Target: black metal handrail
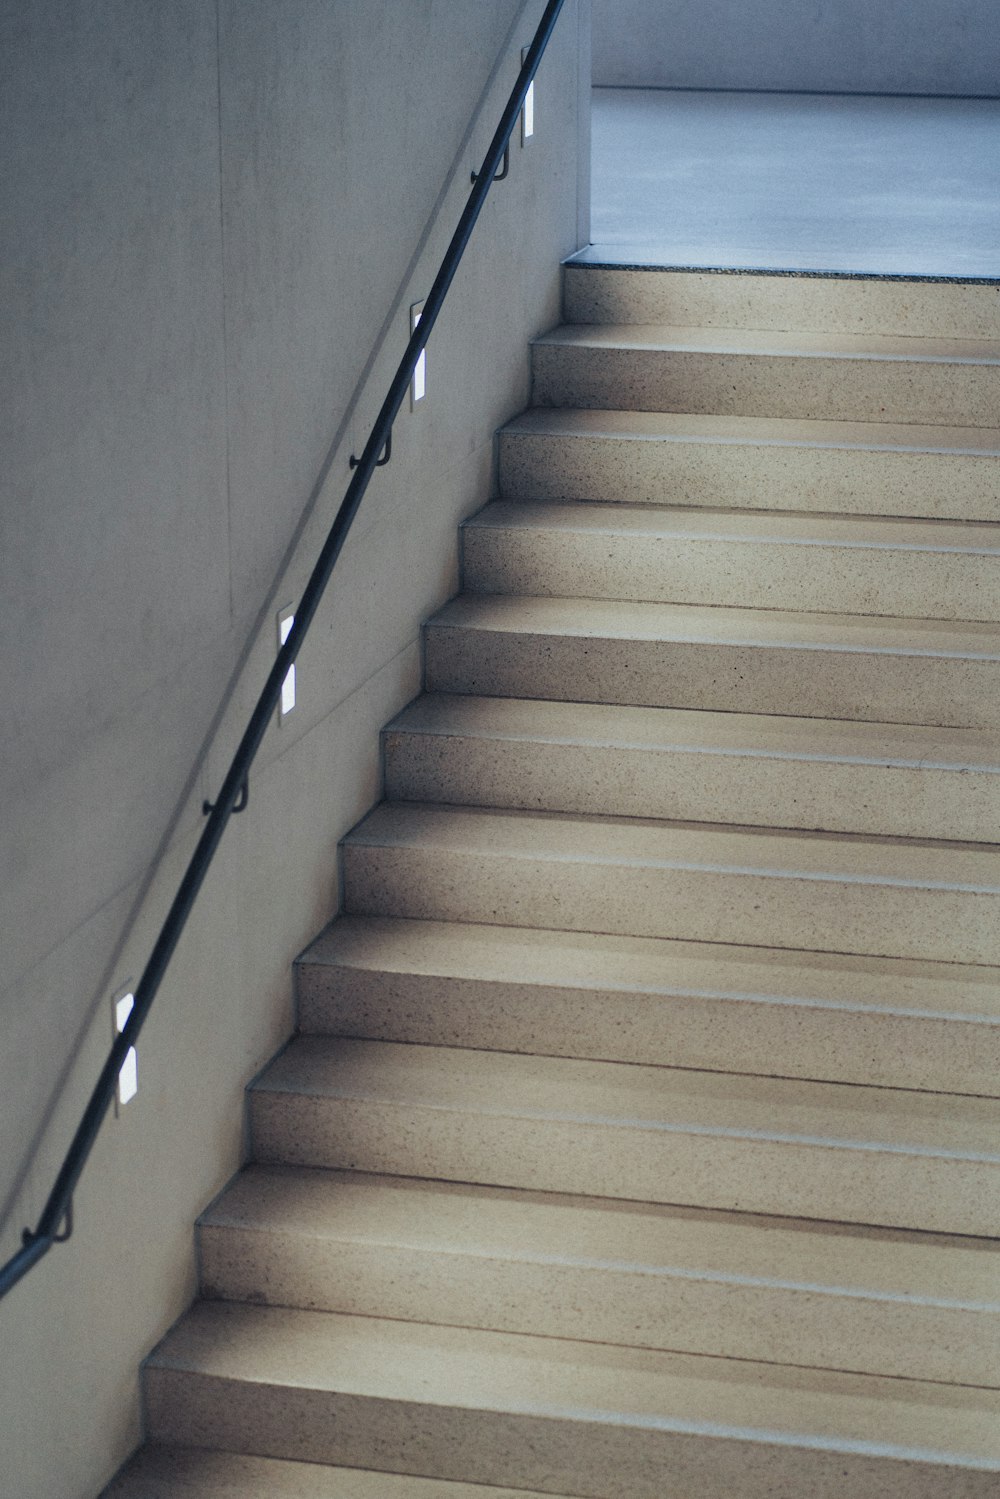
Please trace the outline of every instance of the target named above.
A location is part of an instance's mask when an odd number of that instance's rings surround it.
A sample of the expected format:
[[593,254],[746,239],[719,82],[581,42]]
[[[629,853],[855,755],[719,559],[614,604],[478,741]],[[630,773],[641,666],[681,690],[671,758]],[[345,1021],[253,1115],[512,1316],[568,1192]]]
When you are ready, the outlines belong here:
[[204,807],[208,818],[134,993],[134,1008],[111,1048],[35,1229],[24,1231],[22,1248],[0,1270],[0,1299],[58,1242],[65,1242],[72,1230],[72,1197],[116,1088],[118,1076],[131,1047],[135,1045],[229,820],[247,805],[250,768],[278,703],[284,678],[298,655],[383,450],[390,449],[392,428],[422,352],[431,334],[484,203],[508,151],[509,140],[565,0],[549,0],[478,174],[474,174],[471,192],[369,436],[322,549],[295,610],[294,622],[277,656],[247,724],[215,803]]

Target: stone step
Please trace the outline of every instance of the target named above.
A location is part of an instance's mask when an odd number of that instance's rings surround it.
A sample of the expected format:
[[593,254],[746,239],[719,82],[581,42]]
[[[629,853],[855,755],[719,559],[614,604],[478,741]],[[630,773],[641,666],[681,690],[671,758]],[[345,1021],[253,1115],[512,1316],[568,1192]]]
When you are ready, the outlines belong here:
[[728,712],[995,729],[1000,726],[1000,640],[994,626],[973,623],[953,624],[915,619],[884,619],[641,602],[465,595],[452,601],[425,625],[425,685],[431,691],[713,710]]
[[169,1334],[145,1366],[147,1425],[153,1439],[270,1456],[398,1471],[596,1499],[662,1499],[671,1491],[691,1499],[772,1499],[776,1494],[838,1499],[853,1493],[900,1499],[995,1499],[1000,1468],[1000,1404],[994,1391],[776,1366],[307,1311],[201,1303]]
[[467,592],[721,605],[759,609],[949,620],[997,621],[1000,617],[1000,524],[990,524],[618,505],[494,503],[466,521],[461,529],[464,585]]
[[439,1324],[992,1387],[1000,1386],[1000,1292],[996,1247],[987,1241],[786,1220],[336,1171],[251,1166],[200,1219],[199,1244],[203,1296]]
[[656,324],[770,331],[807,330],[818,333],[982,339],[1000,339],[1000,283],[920,278],[697,271],[569,263],[563,267],[564,312],[566,323]]
[[566,325],[536,339],[532,344],[533,404],[538,405],[794,418],[996,427],[1000,403],[1000,340],[901,338],[850,335],[709,330],[658,325]]
[[1000,1207],[1000,1124],[995,1100],[646,1066],[344,1039],[299,1037],[250,1086],[249,1109],[253,1158],[262,1164],[315,1166],[545,1191],[958,1234],[995,1235]]
[[420,1044],[639,1063],[667,1063],[676,1067],[993,1096],[1000,1090],[1000,972],[994,968],[782,951],[773,949],[421,920],[340,916],[303,955],[296,968],[300,1028],[305,1031]]
[[383,730],[385,793],[388,799],[867,833],[1000,843],[1000,747],[990,731],[682,710],[426,693]]
[[1000,850],[997,846],[646,820],[383,802],[348,835],[343,844],[344,911],[354,914],[490,923],[950,962],[1000,964]]
[[722,506],[739,509],[812,511],[989,521],[1000,520],[1000,432],[994,427],[952,427],[600,410],[533,408],[503,427],[498,440],[500,491],[507,500],[556,500]]
[[144,1448],[105,1492],[101,1499],[543,1499],[539,1492],[453,1482],[305,1462],[279,1460],[206,1449],[161,1446]]

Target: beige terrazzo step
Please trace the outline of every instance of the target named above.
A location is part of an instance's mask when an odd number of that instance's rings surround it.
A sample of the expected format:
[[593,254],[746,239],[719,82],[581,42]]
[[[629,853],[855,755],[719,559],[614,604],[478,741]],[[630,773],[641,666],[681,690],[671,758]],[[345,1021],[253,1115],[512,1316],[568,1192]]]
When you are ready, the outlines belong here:
[[425,684],[432,691],[844,719],[989,728],[1000,728],[1000,636],[994,626],[774,611],[602,600],[463,595],[447,605],[425,625]]
[[756,332],[626,324],[618,325],[564,325],[532,343],[533,405],[668,411],[731,415],[996,427],[1000,407],[1000,340],[903,338],[791,332]]
[[988,427],[907,425],[605,410],[535,408],[522,413],[501,430],[498,440],[500,492],[506,500],[560,500],[717,506],[770,510],[817,511],[973,520],[1000,520],[1000,430]]
[[495,501],[461,527],[464,587],[471,592],[721,605],[762,609],[949,620],[1000,620],[1000,524],[803,515],[618,505],[502,503]]
[[1000,1249],[987,1241],[875,1230],[390,1177],[306,1169],[249,1167],[198,1222],[203,1296],[440,1324],[994,1387],[1000,1384]]
[[985,1499],[996,1494],[1000,1473],[1000,1409],[995,1392],[712,1359],[322,1313],[208,1304],[197,1306],[152,1354],[145,1371],[147,1422],[154,1440],[249,1450],[262,1455],[434,1474],[438,1477],[598,1499],[718,1499],[738,1493],[741,1499],[845,1499],[850,1492],[883,1499]]
[[995,845],[920,841],[690,823],[383,802],[348,835],[341,849],[346,913],[479,922],[880,956],[1000,964],[1000,849]]
[[563,266],[564,315],[567,323],[659,323],[714,328],[766,330],[808,329],[817,332],[976,339],[1000,339],[1000,283],[920,278],[696,271],[567,263]]
[[386,796],[390,799],[887,834],[1000,843],[1000,746],[992,731],[940,728],[510,698],[425,693],[383,730]]
[[1000,970],[988,968],[471,924],[347,916],[336,919],[296,965],[300,1029],[372,1039],[726,1071],[993,1096],[1000,1090]]
[[145,1447],[103,1494],[102,1499],[541,1499],[537,1491],[503,1489],[318,1464],[247,1456],[235,1453],[180,1447]]
[[1000,1117],[994,1100],[613,1063],[303,1036],[290,1044],[249,1089],[253,1157],[263,1164],[318,1166],[548,1191],[983,1236],[996,1235],[1000,1222]]

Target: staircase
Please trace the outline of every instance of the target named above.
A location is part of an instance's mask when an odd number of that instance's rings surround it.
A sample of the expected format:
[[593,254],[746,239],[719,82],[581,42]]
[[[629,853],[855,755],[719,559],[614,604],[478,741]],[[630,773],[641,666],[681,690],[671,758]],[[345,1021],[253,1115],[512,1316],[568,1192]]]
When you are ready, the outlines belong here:
[[579,265],[565,270],[567,323],[534,345],[534,407],[500,434],[501,497],[464,526],[464,592],[426,626],[426,693],[384,731],[386,798],[344,842],[345,911],[299,961],[300,1033],[249,1090],[254,1161],[200,1220],[203,1298],[153,1353],[144,1372],[149,1445],[107,1493],[115,1499],[724,1499],[997,1499],[1000,1471],[1000,490],[1000,290],[987,285],[617,270]]

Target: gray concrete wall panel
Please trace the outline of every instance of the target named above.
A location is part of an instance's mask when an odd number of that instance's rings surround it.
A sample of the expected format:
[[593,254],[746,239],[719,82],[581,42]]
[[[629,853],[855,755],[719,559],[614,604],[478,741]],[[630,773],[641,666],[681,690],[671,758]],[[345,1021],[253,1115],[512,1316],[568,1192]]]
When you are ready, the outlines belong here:
[[824,0],[811,4],[788,4],[786,0],[593,0],[594,83],[601,86],[748,89],[994,96],[1000,95],[1000,12],[994,0]]
[[[6,1259],[36,1216],[111,1037],[110,991],[140,970],[246,716],[275,654],[275,610],[298,596],[408,333],[408,304],[426,293],[543,1],[391,0],[287,0],[0,0],[0,320],[4,349],[0,415],[0,678],[4,709],[0,983],[0,1253]],[[291,1029],[291,961],[338,906],[336,841],[379,795],[378,730],[420,688],[419,622],[457,587],[457,523],[490,493],[494,429],[528,399],[528,338],[559,320],[559,259],[577,248],[586,222],[587,4],[569,0],[538,81],[537,132],[489,203],[431,344],[427,402],[398,419],[392,466],[379,473],[300,663],[300,704],[288,724],[269,730],[252,783],[250,813],[234,822],[140,1043],[140,1097],[104,1129],[79,1194],[73,1243],[56,1251],[0,1305],[0,1490],[28,1499],[91,1499],[139,1438],[137,1364],[193,1293],[192,1220],[242,1160],[242,1087]],[[334,459],[325,488],[315,480],[332,442]]]

